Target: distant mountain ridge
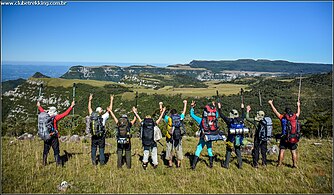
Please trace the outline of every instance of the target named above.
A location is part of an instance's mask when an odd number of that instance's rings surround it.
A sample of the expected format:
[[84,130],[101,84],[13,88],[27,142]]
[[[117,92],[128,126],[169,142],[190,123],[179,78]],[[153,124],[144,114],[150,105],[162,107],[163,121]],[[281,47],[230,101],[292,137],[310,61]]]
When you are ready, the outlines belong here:
[[328,72],[332,70],[332,64],[310,63],[299,63],[291,62],[283,60],[275,60],[273,61],[265,59],[260,59],[256,60],[250,59],[239,59],[234,61],[232,60],[211,61],[201,60],[194,60],[189,63],[190,66],[194,68],[205,68],[212,71],[217,72],[224,70],[252,71],[259,72],[285,72],[291,74],[300,73],[301,71],[304,73],[321,73]]
[[70,79],[77,79],[98,80],[120,82],[124,82],[128,78],[134,75],[146,74],[167,75],[186,75],[202,81],[205,80],[230,80],[240,76],[259,76],[264,74],[267,75],[282,75],[306,73],[324,73],[332,71],[332,64],[301,63],[297,63],[281,60],[274,60],[274,61],[263,59],[256,60],[250,59],[240,59],[238,60],[224,60],[218,61],[196,60],[191,61],[189,64],[181,64],[169,65],[165,67],[158,67],[151,65],[133,65],[125,67],[114,65],[92,66],[83,66],[79,65],[71,67],[61,78]]

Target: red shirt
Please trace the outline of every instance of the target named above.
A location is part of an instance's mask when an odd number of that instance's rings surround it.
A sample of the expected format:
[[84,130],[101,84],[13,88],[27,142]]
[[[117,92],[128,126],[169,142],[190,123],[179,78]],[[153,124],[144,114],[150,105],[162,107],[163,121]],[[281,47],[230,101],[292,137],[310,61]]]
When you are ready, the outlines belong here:
[[[73,107],[69,107],[66,111],[61,114],[56,115],[54,119],[54,126],[55,130],[58,130],[57,124],[59,120],[60,120],[66,116],[71,112],[72,108]],[[43,108],[40,106],[38,108],[40,112],[45,112]],[[59,132],[58,135],[59,137]]]

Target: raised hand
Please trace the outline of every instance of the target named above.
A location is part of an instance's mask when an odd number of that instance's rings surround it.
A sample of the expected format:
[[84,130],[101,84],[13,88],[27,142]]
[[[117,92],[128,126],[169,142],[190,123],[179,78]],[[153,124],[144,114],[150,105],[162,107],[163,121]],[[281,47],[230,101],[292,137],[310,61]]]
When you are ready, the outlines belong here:
[[299,108],[300,106],[300,102],[298,100],[297,105]]
[[273,104],[273,100],[269,100],[268,102],[271,106]]
[[241,108],[244,108],[244,104],[242,102],[241,104]]
[[72,101],[71,105],[72,109],[75,105],[75,101]]
[[36,105],[37,105],[38,108],[40,106],[40,102],[38,101]]
[[221,104],[222,103],[218,102],[218,108],[221,109]]
[[249,105],[248,104],[246,108],[248,113],[249,112],[251,111],[251,106]]
[[114,98],[114,95],[110,95],[110,101],[112,102]]
[[137,109],[134,107],[132,107],[132,111],[135,113],[137,113]]
[[93,98],[93,94],[90,94],[89,99],[90,102]]
[[191,106],[194,107],[195,107],[196,103],[196,102],[192,100]]
[[183,100],[183,103],[186,104],[187,104],[187,100]]

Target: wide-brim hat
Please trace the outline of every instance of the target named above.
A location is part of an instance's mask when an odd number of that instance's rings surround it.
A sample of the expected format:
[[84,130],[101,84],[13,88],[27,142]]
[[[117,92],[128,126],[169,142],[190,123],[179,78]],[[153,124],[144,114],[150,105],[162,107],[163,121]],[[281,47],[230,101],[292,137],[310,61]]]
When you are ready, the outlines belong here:
[[256,115],[255,120],[259,121],[263,119],[265,115],[265,112],[263,111],[258,111],[257,113],[257,117]]
[[55,115],[57,115],[57,108],[53,106],[51,108],[50,106],[47,112],[50,116]]
[[229,114],[229,118],[235,118],[239,117],[239,114],[237,110],[236,109],[232,109]]
[[97,107],[96,110],[96,112],[102,112],[102,108],[101,107]]

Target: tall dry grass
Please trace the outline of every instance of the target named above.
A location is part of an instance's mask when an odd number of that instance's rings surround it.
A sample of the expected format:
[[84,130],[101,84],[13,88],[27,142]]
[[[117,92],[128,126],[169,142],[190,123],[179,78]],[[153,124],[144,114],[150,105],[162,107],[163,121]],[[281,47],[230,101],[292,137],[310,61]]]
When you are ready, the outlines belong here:
[[[142,170],[140,159],[142,152],[140,140],[132,139],[132,168],[128,170],[124,164],[123,169],[117,169],[116,163],[115,144],[115,139],[106,139],[111,146],[107,145],[105,153],[110,154],[108,162],[105,166],[92,166],[90,159],[90,143],[60,143],[61,155],[64,156],[64,149],[68,152],[68,160],[63,167],[56,167],[51,149],[48,160],[50,164],[42,167],[42,160],[43,142],[38,140],[28,141],[16,141],[12,144],[10,143],[14,138],[2,138],[2,193],[59,193],[57,187],[63,180],[68,182],[73,186],[64,193],[318,193],[332,193],[332,166],[333,162],[332,147],[332,140],[310,140],[304,139],[300,141],[298,150],[299,158],[298,169],[291,168],[292,161],[290,151],[285,152],[284,167],[276,167],[277,155],[269,155],[267,168],[254,169],[250,164],[252,156],[243,154],[243,169],[237,169],[235,156],[233,152],[229,170],[220,167],[220,161],[225,159],[225,142],[213,142],[213,151],[216,156],[213,169],[207,168],[208,158],[206,148],[202,151],[200,161],[195,170],[190,170],[190,158],[194,153],[198,139],[188,137],[183,139],[184,157],[181,168],[168,168],[164,165],[164,161],[159,156],[159,165],[156,170],[150,165],[147,170]],[[163,153],[164,148],[158,144],[158,153]],[[321,146],[315,146],[313,142],[321,142]]]

